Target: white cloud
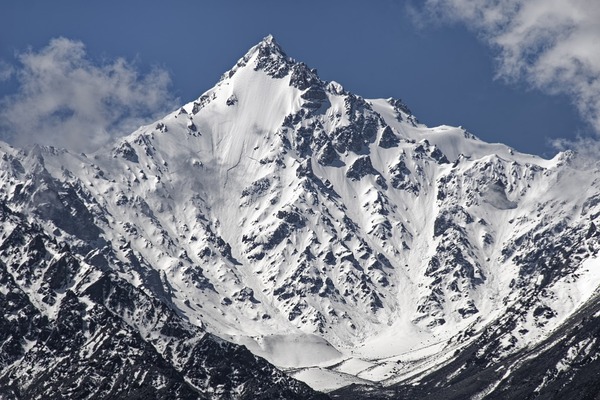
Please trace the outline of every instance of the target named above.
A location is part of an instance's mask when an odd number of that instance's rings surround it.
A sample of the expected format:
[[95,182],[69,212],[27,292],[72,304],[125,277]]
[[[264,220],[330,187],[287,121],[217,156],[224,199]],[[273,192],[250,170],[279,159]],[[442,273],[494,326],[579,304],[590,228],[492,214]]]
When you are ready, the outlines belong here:
[[121,58],[98,65],[89,60],[83,43],[63,38],[56,38],[38,52],[29,50],[17,56],[20,65],[14,73],[19,83],[19,89],[16,94],[3,98],[0,103],[0,128],[4,139],[18,146],[26,146],[34,143],[47,144],[79,151],[91,151],[106,143],[114,137],[130,133],[141,124],[149,122],[174,107],[174,99],[169,93],[170,77],[164,70],[155,69],[144,75],[140,74],[132,64]]
[[9,64],[1,60],[0,61],[0,82],[10,80],[14,73],[14,68]]
[[553,139],[550,143],[556,150],[563,152],[571,150],[575,152],[573,157],[570,157],[570,164],[572,167],[586,169],[592,168],[596,169],[600,168],[600,161],[598,161],[598,156],[600,153],[600,141],[596,138],[579,136],[574,139]]
[[600,1],[593,0],[426,0],[426,9],[440,19],[462,22],[477,33],[498,52],[498,77],[512,81],[525,81],[533,87],[554,94],[566,94],[570,97],[584,119],[592,125],[596,132],[600,132]]

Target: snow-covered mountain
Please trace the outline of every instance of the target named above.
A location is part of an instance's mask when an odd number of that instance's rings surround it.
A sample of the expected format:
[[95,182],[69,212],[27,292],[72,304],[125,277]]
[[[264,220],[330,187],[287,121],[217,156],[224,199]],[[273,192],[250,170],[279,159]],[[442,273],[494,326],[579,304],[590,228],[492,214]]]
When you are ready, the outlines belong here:
[[557,398],[578,388],[580,398],[598,392],[599,326],[600,242],[595,222],[600,214],[600,170],[595,166],[580,166],[572,153],[561,153],[551,160],[523,154],[501,144],[485,143],[463,129],[447,126],[427,128],[397,99],[366,100],[345,90],[339,83],[322,81],[313,69],[288,57],[270,35],[253,48],[205,94],[173,113],[92,154],[75,154],[48,146],[21,151],[2,144],[0,166],[2,217],[0,303],[3,307],[0,385],[14,398],[32,398],[43,393],[108,398],[153,391],[161,396],[243,398],[317,398],[321,396],[290,376],[339,398],[385,398],[405,394],[411,398],[503,398],[509,390],[520,390],[524,397]]

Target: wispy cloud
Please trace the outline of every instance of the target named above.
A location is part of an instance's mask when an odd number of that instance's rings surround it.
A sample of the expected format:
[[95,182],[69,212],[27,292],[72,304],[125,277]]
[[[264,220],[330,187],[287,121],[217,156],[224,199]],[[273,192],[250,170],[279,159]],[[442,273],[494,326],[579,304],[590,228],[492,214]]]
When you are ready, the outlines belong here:
[[2,138],[18,146],[26,146],[34,143],[47,144],[79,151],[91,151],[106,143],[114,137],[132,132],[140,124],[147,123],[174,107],[175,101],[169,92],[170,78],[166,71],[156,68],[145,74],[140,74],[135,65],[121,58],[98,64],[90,60],[83,43],[65,38],[51,39],[48,45],[39,51],[29,50],[17,55],[18,66],[0,68],[0,77],[16,77],[19,87],[18,92],[0,100],[0,130]]
[[14,72],[14,68],[9,64],[5,62],[0,60],[0,82],[3,82],[9,80],[13,76]]
[[600,133],[600,2],[595,0],[427,0],[425,8],[430,14],[440,19],[461,22],[474,31],[497,51],[498,64],[497,77],[511,81],[526,82],[534,88],[554,94],[565,94],[570,97],[584,119],[591,124],[596,133]]

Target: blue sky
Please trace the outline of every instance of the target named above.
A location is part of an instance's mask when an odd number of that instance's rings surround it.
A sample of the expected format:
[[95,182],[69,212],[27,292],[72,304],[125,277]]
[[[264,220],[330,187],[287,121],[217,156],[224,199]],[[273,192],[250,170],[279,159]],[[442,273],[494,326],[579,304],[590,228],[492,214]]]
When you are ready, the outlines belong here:
[[[595,18],[600,12],[595,0],[529,0],[507,0],[499,5],[471,0],[377,1],[334,0],[322,1],[139,1],[135,0],[94,2],[25,0],[0,3],[0,95],[4,112],[0,113],[0,136],[19,145],[35,140],[65,146],[80,137],[83,148],[90,149],[180,104],[193,100],[210,87],[252,46],[267,34],[272,34],[290,56],[318,69],[321,79],[338,81],[347,89],[366,98],[394,97],[403,99],[421,121],[432,127],[439,124],[460,125],[488,142],[503,142],[519,150],[546,156],[556,154],[552,139],[563,138],[572,143],[577,135],[594,136],[598,130],[600,105],[593,82],[600,77],[600,62],[587,53],[599,53]],[[547,53],[571,32],[582,33],[555,55]],[[531,41],[531,33],[540,31],[547,19],[552,29]],[[564,17],[563,7],[572,3],[575,12]],[[565,48],[583,48],[578,54],[565,54]],[[573,56],[574,66],[564,62]]]

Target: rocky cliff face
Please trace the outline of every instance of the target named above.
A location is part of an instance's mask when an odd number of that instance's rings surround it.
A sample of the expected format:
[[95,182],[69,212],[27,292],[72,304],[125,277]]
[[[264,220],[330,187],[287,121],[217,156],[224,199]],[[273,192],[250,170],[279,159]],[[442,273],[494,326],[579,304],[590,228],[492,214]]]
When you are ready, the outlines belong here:
[[[598,168],[578,166],[567,152],[549,160],[516,152],[501,144],[486,144],[461,128],[423,126],[400,100],[366,100],[318,77],[317,71],[288,57],[270,36],[249,51],[210,91],[166,117],[91,155],[75,154],[50,147],[36,147],[27,152],[1,146],[0,199],[3,209],[1,250],[4,352],[0,383],[19,399],[53,392],[78,397],[116,397],[142,393],[215,398],[311,398],[318,395],[291,376],[342,396],[384,396],[400,393],[444,393],[495,398],[517,384],[527,395],[544,394],[567,382],[587,382],[590,378],[576,362],[597,359],[594,344],[596,291],[600,278],[596,221],[600,211]],[[535,388],[523,383],[523,369],[539,358],[556,364],[538,372],[541,381]],[[587,328],[577,334],[574,329],[580,315]],[[287,372],[286,376],[257,355]]]
[[[3,201],[0,212],[2,243],[0,251],[0,334],[2,339],[0,386],[3,399],[94,398],[236,399],[241,398],[287,399],[322,398],[307,386],[290,378],[244,348],[224,341],[208,333],[200,326],[194,326],[177,314],[164,297],[160,298],[141,285],[122,279],[117,271],[121,268],[141,268],[134,255],[127,265],[116,259],[108,242],[103,248],[89,251],[84,258],[79,249],[45,232],[41,225],[30,222],[27,216],[13,210]],[[61,199],[67,208],[79,204],[79,199],[66,196]],[[96,226],[78,225],[79,229],[87,236]],[[79,214],[69,214],[79,220]],[[76,222],[63,219],[62,223]]]

